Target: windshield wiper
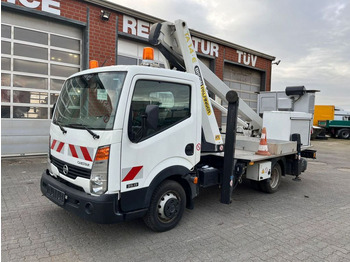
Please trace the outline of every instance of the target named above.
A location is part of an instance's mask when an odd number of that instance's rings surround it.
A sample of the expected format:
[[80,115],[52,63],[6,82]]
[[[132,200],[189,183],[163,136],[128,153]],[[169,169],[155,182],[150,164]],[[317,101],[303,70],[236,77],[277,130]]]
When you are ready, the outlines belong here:
[[84,125],[85,130],[86,130],[92,135],[94,139],[98,139],[101,137],[95,133],[91,130],[85,126]]
[[95,133],[90,129],[84,125],[82,124],[69,124],[68,127],[84,128],[87,131],[91,134],[94,139],[98,139],[101,137]]
[[67,133],[67,130],[63,128],[63,126],[57,121],[55,121],[54,124],[57,124],[64,135],[65,134]]

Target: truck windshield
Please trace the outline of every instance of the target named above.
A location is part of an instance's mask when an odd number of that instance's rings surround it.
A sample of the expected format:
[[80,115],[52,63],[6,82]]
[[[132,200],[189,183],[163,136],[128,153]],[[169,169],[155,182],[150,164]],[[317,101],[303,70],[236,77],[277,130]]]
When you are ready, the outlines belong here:
[[60,96],[57,102],[55,112],[53,118],[53,123],[61,126],[79,128],[97,129],[108,130],[112,129],[121,91],[126,74],[126,72],[106,72],[102,73],[95,73],[78,76],[68,79],[63,86]]

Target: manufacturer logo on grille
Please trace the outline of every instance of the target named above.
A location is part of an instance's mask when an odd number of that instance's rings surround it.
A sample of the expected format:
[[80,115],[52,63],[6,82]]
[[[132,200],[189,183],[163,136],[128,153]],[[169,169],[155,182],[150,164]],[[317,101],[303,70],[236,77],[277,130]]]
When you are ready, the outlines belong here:
[[63,168],[63,174],[66,175],[68,174],[69,169],[67,165],[64,165]]

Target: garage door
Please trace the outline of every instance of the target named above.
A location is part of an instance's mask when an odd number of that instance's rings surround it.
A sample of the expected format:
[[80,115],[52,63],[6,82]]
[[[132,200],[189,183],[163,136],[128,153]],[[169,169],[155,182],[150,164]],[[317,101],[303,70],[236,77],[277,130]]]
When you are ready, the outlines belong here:
[[240,98],[242,98],[253,110],[257,111],[257,92],[259,92],[261,87],[262,76],[261,72],[253,69],[247,68],[240,66],[228,64],[226,62],[224,69],[224,81],[229,87],[237,92]]
[[82,33],[79,29],[32,17],[8,12],[2,12],[1,60],[1,91],[2,143],[2,155],[47,153],[50,118],[50,110],[57,99],[63,83],[68,76],[79,71],[81,67],[81,46]]
[[[119,39],[118,42],[118,59],[117,64],[120,65],[138,65],[142,62],[143,52],[144,47],[150,47],[150,45],[148,44],[144,44],[132,41],[125,39]],[[154,56],[154,60],[159,63],[161,67],[165,68],[165,62],[166,60],[159,50],[155,49]]]

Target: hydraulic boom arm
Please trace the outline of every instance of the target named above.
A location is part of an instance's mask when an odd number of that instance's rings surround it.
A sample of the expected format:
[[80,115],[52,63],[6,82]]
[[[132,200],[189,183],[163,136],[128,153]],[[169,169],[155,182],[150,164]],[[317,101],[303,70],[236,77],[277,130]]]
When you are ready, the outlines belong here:
[[[171,69],[175,68],[178,70],[196,74],[200,78],[201,86],[201,92],[203,100],[203,110],[202,119],[203,131],[207,142],[217,145],[223,144],[213,110],[211,101],[207,92],[206,86],[216,95],[223,100],[226,101],[226,95],[231,89],[210,70],[198,59],[194,48],[189,30],[185,22],[181,20],[178,20],[174,23],[166,22],[154,24],[151,28],[149,39],[150,43],[157,47],[167,59]],[[253,129],[262,129],[262,120],[257,113],[253,110],[241,99],[239,99],[239,115],[242,119],[238,121],[243,127]],[[222,108],[219,109],[223,112]]]

